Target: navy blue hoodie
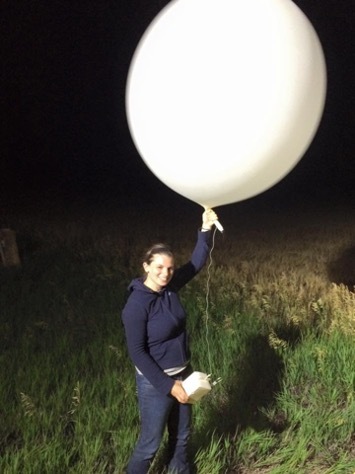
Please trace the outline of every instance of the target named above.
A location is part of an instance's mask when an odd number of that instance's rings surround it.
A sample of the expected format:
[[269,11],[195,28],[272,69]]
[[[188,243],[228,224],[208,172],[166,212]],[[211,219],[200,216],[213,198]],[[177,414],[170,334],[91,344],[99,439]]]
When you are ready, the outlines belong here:
[[210,248],[209,244],[211,231],[203,232],[199,231],[197,242],[189,262],[175,270],[172,278],[168,285],[159,292],[153,291],[144,284],[144,278],[134,279],[129,286],[130,294],[122,313],[122,319],[124,324],[129,355],[134,364],[145,377],[162,393],[169,394],[175,381],[163,371],[167,369],[187,365],[190,357],[186,329],[186,315],[178,296],[178,291],[194,277],[202,268],[207,260]]

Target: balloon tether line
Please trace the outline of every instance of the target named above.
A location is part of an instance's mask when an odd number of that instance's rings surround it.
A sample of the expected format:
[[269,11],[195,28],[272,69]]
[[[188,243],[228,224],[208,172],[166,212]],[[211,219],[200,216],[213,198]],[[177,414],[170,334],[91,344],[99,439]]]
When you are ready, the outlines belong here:
[[205,334],[207,350],[209,369],[209,373],[212,374],[212,368],[210,348],[209,341],[209,329],[208,325],[209,321],[209,301],[210,285],[211,275],[210,271],[213,264],[212,253],[214,249],[215,243],[215,237],[217,228],[215,226],[213,234],[212,245],[209,254],[209,263],[207,269],[206,293],[206,297],[205,299],[206,303],[205,314]]

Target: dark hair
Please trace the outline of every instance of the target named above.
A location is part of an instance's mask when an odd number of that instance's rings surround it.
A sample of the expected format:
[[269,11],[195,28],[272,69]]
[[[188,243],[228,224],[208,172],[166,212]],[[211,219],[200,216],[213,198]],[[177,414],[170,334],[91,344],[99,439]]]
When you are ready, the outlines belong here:
[[161,254],[166,255],[173,258],[174,256],[173,252],[169,246],[163,243],[157,243],[148,249],[144,255],[143,259],[143,263],[147,263],[149,265],[152,261],[154,257],[154,255]]

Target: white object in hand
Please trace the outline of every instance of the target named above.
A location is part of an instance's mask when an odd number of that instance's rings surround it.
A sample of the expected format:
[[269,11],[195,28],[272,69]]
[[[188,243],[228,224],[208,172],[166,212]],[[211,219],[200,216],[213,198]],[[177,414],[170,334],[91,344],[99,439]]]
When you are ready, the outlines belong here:
[[217,220],[213,222],[215,223],[214,224],[221,233],[225,232],[224,231],[224,229],[221,223]]
[[182,382],[183,387],[185,391],[188,395],[191,403],[198,401],[208,393],[211,391],[211,386],[208,377],[205,373],[195,371]]

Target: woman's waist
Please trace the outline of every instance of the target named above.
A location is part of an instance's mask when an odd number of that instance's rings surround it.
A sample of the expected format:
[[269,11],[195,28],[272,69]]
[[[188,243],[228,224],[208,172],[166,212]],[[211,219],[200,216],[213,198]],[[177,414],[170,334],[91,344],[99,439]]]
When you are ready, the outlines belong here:
[[[189,361],[183,365],[178,366],[170,368],[164,369],[163,370],[166,374],[170,376],[174,376],[183,372],[186,370],[190,363]],[[135,367],[137,372],[140,374],[142,374],[142,372],[137,368],[139,367]]]

